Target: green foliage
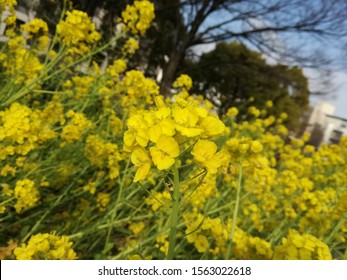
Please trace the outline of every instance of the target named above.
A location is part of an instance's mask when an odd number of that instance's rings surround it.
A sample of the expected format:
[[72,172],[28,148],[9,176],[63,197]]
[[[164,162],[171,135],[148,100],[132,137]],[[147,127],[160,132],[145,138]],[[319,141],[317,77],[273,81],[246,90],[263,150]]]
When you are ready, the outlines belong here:
[[247,108],[244,104],[251,98],[254,98],[253,105],[257,107],[264,107],[266,101],[271,99],[274,103],[274,107],[270,109],[270,113],[276,116],[285,111],[290,117],[289,122],[293,128],[303,111],[307,107],[309,94],[308,83],[300,68],[296,67],[291,67],[279,64],[275,65],[271,65],[266,62],[261,53],[256,52],[249,49],[245,46],[236,42],[229,43],[219,43],[213,51],[202,55],[198,62],[188,61],[189,70],[188,73],[193,79],[195,83],[193,91],[202,94],[215,104],[218,108],[220,114],[225,114],[227,109],[233,106],[239,107],[242,116]]

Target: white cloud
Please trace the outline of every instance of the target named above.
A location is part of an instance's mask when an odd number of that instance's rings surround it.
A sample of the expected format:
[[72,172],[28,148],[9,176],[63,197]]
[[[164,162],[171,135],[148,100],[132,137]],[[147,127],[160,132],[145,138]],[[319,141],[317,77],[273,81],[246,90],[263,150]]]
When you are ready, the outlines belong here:
[[[324,100],[330,103],[335,106],[335,115],[340,117],[347,118],[347,73],[342,71],[333,71],[330,75],[323,77],[324,73],[317,71],[319,70],[305,68],[304,71],[305,76],[309,79],[309,87],[311,92],[320,91],[323,86],[323,90],[329,90],[325,96],[319,96],[311,95],[310,102],[313,106],[319,100]],[[324,87],[324,82],[326,81],[330,83],[325,89]]]
[[192,47],[191,49],[195,54],[199,56],[205,53],[209,52],[215,49],[216,45],[216,43],[212,42],[214,43],[203,44],[197,45]]

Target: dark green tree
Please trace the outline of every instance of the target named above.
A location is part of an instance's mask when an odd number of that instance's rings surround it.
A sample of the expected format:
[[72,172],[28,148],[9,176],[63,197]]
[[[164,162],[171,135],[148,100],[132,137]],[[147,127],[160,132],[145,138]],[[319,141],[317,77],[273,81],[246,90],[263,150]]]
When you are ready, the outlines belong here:
[[230,107],[235,106],[241,109],[241,115],[244,115],[248,105],[248,101],[251,97],[255,98],[251,105],[258,107],[263,108],[267,100],[272,100],[274,104],[269,113],[277,116],[284,111],[290,116],[289,121],[293,127],[298,121],[301,115],[307,107],[309,95],[308,82],[302,71],[299,67],[291,67],[279,64],[271,65],[266,62],[261,53],[250,50],[245,46],[237,42],[231,43],[219,43],[213,51],[203,54],[198,62],[188,61],[186,71],[195,80],[193,91],[203,95],[207,98],[217,107],[220,114],[225,114]]

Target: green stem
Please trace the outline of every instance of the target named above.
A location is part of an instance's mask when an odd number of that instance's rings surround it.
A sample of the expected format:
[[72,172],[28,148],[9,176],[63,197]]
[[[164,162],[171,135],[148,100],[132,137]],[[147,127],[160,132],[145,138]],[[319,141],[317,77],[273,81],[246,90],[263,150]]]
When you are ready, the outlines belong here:
[[179,174],[177,165],[177,161],[176,160],[173,167],[174,183],[173,204],[173,206],[171,216],[171,220],[169,238],[169,245],[167,259],[171,261],[174,257],[174,252],[176,241],[177,228],[178,222],[178,218],[180,199],[180,189]]
[[331,241],[335,236],[345,222],[347,216],[347,214],[345,218],[343,215],[337,224],[331,232],[328,238],[323,241],[327,244],[329,244]]
[[35,231],[40,225],[50,212],[59,204],[63,197],[65,197],[74,184],[72,182],[59,197],[54,201],[52,205],[41,217],[35,224],[27,234],[21,241],[21,243],[23,243],[27,241],[27,240]]
[[127,176],[128,168],[129,170],[130,159],[129,159],[125,168],[122,179],[119,184],[120,186],[115,204],[112,210],[111,217],[108,224],[108,230],[104,247],[103,253],[106,254],[108,250],[108,246],[112,231],[113,227],[114,221],[115,220],[119,204],[121,199],[125,178]]
[[240,158],[240,167],[238,181],[237,192],[236,201],[233,213],[232,226],[230,234],[226,257],[227,260],[230,259],[232,246],[233,239],[236,228],[236,224],[239,206],[241,189],[242,183],[242,158]]

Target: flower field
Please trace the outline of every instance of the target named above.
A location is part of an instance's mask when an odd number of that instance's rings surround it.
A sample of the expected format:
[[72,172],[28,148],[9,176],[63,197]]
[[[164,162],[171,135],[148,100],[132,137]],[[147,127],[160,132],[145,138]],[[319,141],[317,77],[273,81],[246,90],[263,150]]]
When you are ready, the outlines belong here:
[[[9,11],[10,15],[6,18],[8,42],[1,44],[0,64],[0,259],[270,259],[347,259],[347,137],[342,138],[338,145],[321,145],[318,149],[307,144],[309,134],[299,139],[292,137],[285,125],[286,113],[277,118],[268,113],[274,104],[269,100],[264,108],[255,108],[249,102],[248,116],[237,118],[238,108],[232,107],[222,118],[216,115],[210,102],[190,91],[193,82],[188,75],[180,75],[173,84],[173,98],[160,96],[158,84],[137,69],[128,69],[128,60],[139,47],[138,39],[149,27],[154,17],[154,6],[148,1],[137,1],[127,7],[118,21],[120,28],[111,40],[105,42],[85,12],[67,9],[56,27],[55,36],[49,35],[47,23],[38,18],[17,27],[13,0],[1,0],[0,12]],[[119,56],[102,64],[99,54],[112,48]]]

